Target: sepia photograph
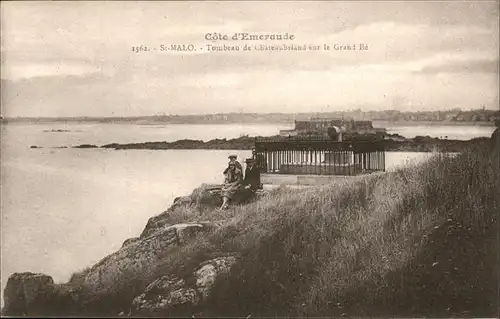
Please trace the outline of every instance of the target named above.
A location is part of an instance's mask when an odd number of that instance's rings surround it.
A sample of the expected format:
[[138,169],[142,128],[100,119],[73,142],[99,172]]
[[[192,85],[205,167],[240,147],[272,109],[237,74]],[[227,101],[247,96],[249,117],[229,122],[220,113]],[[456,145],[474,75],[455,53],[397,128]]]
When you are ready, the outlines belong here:
[[1,317],[144,317],[331,318],[335,317],[390,318],[499,318],[500,203],[499,1],[1,1],[0,6],[1,60],[0,229]]

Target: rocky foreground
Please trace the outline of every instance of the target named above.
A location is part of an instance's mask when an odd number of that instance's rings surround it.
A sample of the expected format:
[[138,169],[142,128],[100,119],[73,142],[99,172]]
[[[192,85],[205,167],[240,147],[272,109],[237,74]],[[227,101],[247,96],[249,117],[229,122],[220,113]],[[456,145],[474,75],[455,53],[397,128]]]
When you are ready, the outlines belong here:
[[[164,256],[198,237],[215,230],[225,221],[206,221],[183,223],[173,223],[170,217],[173,213],[187,209],[214,209],[221,204],[220,186],[203,184],[189,196],[178,197],[167,211],[150,218],[139,237],[127,239],[119,250],[107,256],[90,268],[73,275],[69,282],[64,284],[55,284],[53,279],[49,275],[27,272],[15,273],[9,277],[4,293],[4,302],[3,315],[14,316],[22,315],[39,316],[101,314],[109,315],[109,303],[116,302],[111,307],[117,310],[116,315],[139,316],[187,314],[195,314],[197,308],[206,299],[215,280],[221,274],[227,273],[237,260],[237,254],[223,254],[208,257],[196,264],[183,268],[182,273],[160,274],[156,269]],[[131,293],[135,295],[131,304],[122,304],[124,300],[113,300],[112,295],[129,288]],[[259,191],[257,198],[268,196],[266,191]],[[141,287],[143,291],[136,291],[137,287]],[[135,286],[131,287],[133,281]]]

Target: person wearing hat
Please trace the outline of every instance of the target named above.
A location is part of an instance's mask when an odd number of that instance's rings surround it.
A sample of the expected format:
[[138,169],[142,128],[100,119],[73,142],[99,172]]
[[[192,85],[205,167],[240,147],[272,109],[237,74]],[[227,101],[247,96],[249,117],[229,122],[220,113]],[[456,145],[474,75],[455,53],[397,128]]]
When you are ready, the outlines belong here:
[[222,204],[221,209],[227,209],[228,207],[229,200],[233,198],[234,194],[240,189],[243,181],[243,174],[241,170],[237,166],[235,162],[229,162],[229,164],[225,174],[226,175],[225,182],[222,188],[221,193],[223,200]]
[[231,155],[228,157],[229,159],[228,167],[224,170],[223,174],[226,174],[229,168],[229,164],[234,163],[235,163],[236,167],[241,171],[243,171],[243,168],[241,164],[237,160],[237,155]]
[[256,163],[255,159],[251,158],[247,158],[245,162],[246,162],[246,166],[244,179],[243,182],[244,189],[247,193],[248,196],[253,196],[257,190],[260,186],[260,172],[257,166],[256,167]]

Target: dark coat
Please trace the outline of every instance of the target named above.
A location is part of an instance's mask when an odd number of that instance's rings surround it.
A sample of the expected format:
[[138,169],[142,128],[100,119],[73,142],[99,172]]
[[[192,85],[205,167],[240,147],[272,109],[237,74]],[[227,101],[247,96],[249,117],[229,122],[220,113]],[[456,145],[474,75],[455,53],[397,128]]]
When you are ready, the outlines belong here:
[[256,191],[260,186],[260,172],[258,168],[254,165],[252,169],[249,169],[248,165],[245,170],[245,174],[244,178],[243,185],[250,185],[250,189],[254,191]]

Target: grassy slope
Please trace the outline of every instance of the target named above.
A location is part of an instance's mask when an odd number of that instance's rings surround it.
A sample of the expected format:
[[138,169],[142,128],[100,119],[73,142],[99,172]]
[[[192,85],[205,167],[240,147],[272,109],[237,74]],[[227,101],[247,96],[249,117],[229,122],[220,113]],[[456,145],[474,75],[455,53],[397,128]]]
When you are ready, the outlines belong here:
[[424,165],[407,168],[381,176],[368,177],[358,182],[299,191],[283,191],[268,200],[214,215],[198,216],[185,211],[179,214],[179,220],[204,218],[215,219],[232,218],[229,224],[208,238],[202,238],[166,258],[158,268],[158,272],[172,272],[189,266],[189,261],[197,261],[207,257],[210,252],[237,252],[243,257],[228,277],[219,279],[203,315],[273,315],[314,316],[318,315],[407,316],[498,316],[498,280],[496,269],[498,262],[498,234],[499,184],[498,153],[477,150],[464,153],[455,158],[439,155]]
[[[461,154],[454,158],[438,155],[428,163],[377,176],[366,177],[356,181],[303,190],[278,190],[266,200],[222,211],[177,209],[170,217],[172,223],[202,220],[228,220],[222,228],[207,236],[200,237],[183,247],[170,250],[156,268],[145,271],[149,279],[138,283],[137,292],[151,279],[166,273],[175,273],[181,276],[191,271],[201,261],[222,253],[237,253],[241,258],[228,276],[219,277],[206,305],[197,313],[205,315],[274,316],[329,316],[333,315],[352,316],[498,316],[498,280],[496,269],[498,262],[498,235],[499,183],[498,152],[476,150]],[[117,291],[114,300],[122,298],[121,305],[130,304],[131,293]],[[105,309],[112,314],[124,309]]]

